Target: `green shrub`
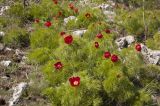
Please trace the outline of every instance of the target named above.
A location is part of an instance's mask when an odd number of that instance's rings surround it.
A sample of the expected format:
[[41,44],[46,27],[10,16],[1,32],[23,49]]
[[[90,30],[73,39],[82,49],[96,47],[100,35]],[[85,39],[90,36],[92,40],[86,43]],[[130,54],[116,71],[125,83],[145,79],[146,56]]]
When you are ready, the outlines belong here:
[[[6,36],[4,36],[3,41],[5,44],[13,47],[19,46],[17,47],[28,47],[30,43],[29,39],[29,35],[27,31],[24,29],[17,27],[18,26],[12,26],[12,27],[10,27],[6,33]],[[15,28],[11,28],[13,27],[14,27]]]
[[[151,81],[155,79],[151,76],[147,76],[147,72],[153,68],[153,73],[158,73],[157,68],[153,67],[145,67],[146,65],[143,60],[142,56],[135,49],[133,45],[120,51],[119,52],[114,40],[117,36],[114,32],[108,33],[105,32],[106,29],[110,29],[117,26],[116,24],[112,26],[105,22],[105,18],[101,10],[97,9],[91,9],[87,7],[82,10],[77,16],[77,20],[70,20],[66,27],[62,26],[64,17],[70,14],[75,15],[69,10],[68,5],[69,1],[66,1],[64,6],[58,4],[54,11],[64,10],[64,14],[63,18],[59,18],[55,20],[50,17],[55,13],[46,13],[44,17],[38,14],[42,12],[32,11],[35,17],[40,16],[40,22],[33,24],[34,30],[31,34],[31,48],[34,49],[29,56],[31,60],[35,63],[41,64],[41,70],[44,74],[46,80],[49,84],[43,93],[47,96],[52,103],[53,106],[105,106],[107,105],[112,106],[121,105],[126,106],[133,105],[138,106],[149,105],[153,102],[151,96],[153,93],[147,91],[156,91],[156,83],[159,87],[158,81]],[[138,37],[145,33],[144,26],[142,14],[144,12],[140,9],[138,9],[130,12],[126,11],[122,14],[118,14],[117,21],[122,21],[118,27],[125,28],[129,34],[134,34]],[[146,15],[147,25],[149,29],[148,32],[149,37],[152,37],[152,33],[157,32],[159,24],[159,20],[152,17],[148,15],[153,13],[150,11],[146,11]],[[87,30],[82,38],[73,36],[73,42],[70,44],[65,44],[64,40],[65,36],[70,34],[70,30],[69,32],[68,29],[74,30],[78,28],[87,28]],[[73,76],[80,76],[80,86],[72,87],[68,79]],[[104,52],[110,51],[112,55],[115,54],[118,56],[119,60],[115,62],[109,58],[108,59],[104,58]],[[43,25],[48,20],[52,22],[52,26],[48,28]],[[55,63],[60,62],[62,63],[61,69],[56,69]],[[95,36],[99,33],[102,33],[103,37],[100,39]],[[60,31],[65,31],[67,35],[60,36]],[[95,42],[99,42],[99,48],[95,48]],[[40,5],[49,3],[49,1],[43,1]],[[49,4],[50,9],[46,7],[49,12],[51,11],[51,4]],[[89,14],[88,18],[84,15]],[[156,40],[160,38],[155,37]],[[147,87],[149,83],[150,87]],[[124,11],[122,9],[121,13]],[[152,21],[148,21],[151,19]]]
[[[83,11],[81,11],[79,15],[78,15],[76,20],[71,20],[71,22],[68,22],[66,26],[68,28],[69,26],[69,29],[78,28],[87,28],[89,24],[90,25],[92,23],[99,21],[104,21],[105,19],[102,13],[103,12],[99,10],[101,9],[95,9],[88,8],[84,9]],[[85,16],[88,14],[91,16],[88,16],[88,18]]]
[[[152,37],[155,32],[157,32],[160,25],[160,21],[157,17],[159,16],[159,11],[154,11],[154,12],[147,10],[145,10],[145,16],[143,21],[143,11],[142,9],[138,9],[131,12],[131,11],[126,12],[126,11],[120,15],[117,16],[117,22],[119,23],[120,27],[123,27],[129,34],[133,34],[136,35],[137,38],[141,38],[142,40],[141,36],[143,37],[144,34],[148,36],[146,37]],[[120,11],[123,12],[123,11],[124,10]],[[118,12],[120,12],[119,10]],[[144,22],[145,20],[145,24]]]
[[67,81],[56,87],[52,87],[48,88],[44,91],[44,94],[48,95],[53,104],[53,106],[60,106],[58,105],[65,106],[79,106],[83,105],[88,106],[100,106],[102,103],[102,99],[98,96],[100,88],[99,82],[98,81],[93,79],[89,77],[85,71],[81,71],[83,72],[75,73],[75,75],[78,75],[82,78],[80,87],[78,88],[74,88],[70,86],[69,87],[69,82]]
[[42,64],[48,61],[49,60],[51,51],[47,48],[38,48],[33,50],[32,50],[30,54],[28,56],[32,63],[37,63]]
[[155,50],[157,49],[160,50],[160,41],[159,43],[160,37],[160,32],[157,32],[153,37],[153,38],[148,39],[146,42],[147,46],[152,49],[156,49]]
[[31,46],[34,50],[34,48],[38,48],[43,47],[50,48],[50,49],[58,47],[59,43],[58,45],[59,41],[58,43],[59,36],[58,38],[59,34],[51,29],[44,28],[40,28],[38,29],[37,29],[33,32],[32,32],[30,40],[31,42]]

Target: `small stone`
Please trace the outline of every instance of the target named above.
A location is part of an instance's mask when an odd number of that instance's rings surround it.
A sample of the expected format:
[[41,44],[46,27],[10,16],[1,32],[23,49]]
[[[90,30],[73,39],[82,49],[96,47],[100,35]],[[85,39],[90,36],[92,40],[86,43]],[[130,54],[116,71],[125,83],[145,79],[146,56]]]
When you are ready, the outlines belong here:
[[146,46],[142,44],[141,45],[142,50],[141,48],[141,54],[142,54],[146,63],[151,64],[160,65],[160,51],[156,50],[152,50],[150,49]]
[[7,51],[12,51],[12,49],[7,47],[4,49]]
[[15,106],[19,100],[19,99],[22,95],[25,89],[27,88],[28,84],[26,82],[22,82],[17,85],[18,86],[13,87],[13,91],[14,90],[12,98],[9,100],[9,106]]
[[0,16],[4,14],[4,12],[10,8],[9,6],[3,6],[2,8],[1,6],[0,12]]
[[71,33],[76,36],[83,37],[83,34],[87,31],[85,30],[78,30]]
[[76,19],[74,20],[78,19],[74,16],[70,16],[66,18],[64,18],[64,25],[65,25],[71,20],[72,20]]
[[125,36],[127,37],[122,37],[117,39],[115,42],[119,48],[120,49],[126,48],[132,44],[135,40],[133,36]]
[[1,78],[5,80],[7,80],[11,77],[6,76],[2,76]]
[[0,37],[6,36],[5,35],[5,33],[1,31],[0,33]]
[[8,67],[11,63],[11,61],[10,60],[6,61],[4,61],[4,60],[0,62],[0,66],[1,65],[5,67]]
[[125,37],[127,42],[129,43],[127,44],[133,44],[131,43],[135,42],[135,40],[134,36],[128,35],[130,36],[127,36]]

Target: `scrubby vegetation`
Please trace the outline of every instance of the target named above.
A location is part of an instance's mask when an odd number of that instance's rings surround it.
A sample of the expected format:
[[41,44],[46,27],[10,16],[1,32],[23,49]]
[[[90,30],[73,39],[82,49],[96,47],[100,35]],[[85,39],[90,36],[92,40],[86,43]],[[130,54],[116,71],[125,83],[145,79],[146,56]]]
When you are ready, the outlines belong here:
[[[109,1],[101,0],[91,0],[88,4],[84,4],[80,1],[76,0],[42,0],[38,2],[31,1],[29,6],[25,6],[20,1],[16,1],[6,12],[4,16],[0,18],[0,28],[7,34],[3,37],[2,42],[11,47],[30,47],[30,51],[28,55],[31,64],[39,66],[39,71],[42,72],[48,85],[43,89],[41,93],[46,96],[53,106],[156,106],[160,105],[153,97],[159,96],[160,90],[160,66],[155,64],[147,64],[141,52],[142,48],[140,43],[144,43],[149,48],[155,50],[160,50],[160,34],[159,30],[160,24],[160,11],[158,7],[158,0],[123,0],[123,2],[118,0],[114,1],[116,4],[108,11],[115,12],[116,15],[113,21],[109,21],[109,19],[104,13],[103,9],[97,6],[103,3],[111,5]],[[136,38],[135,42],[128,47],[119,50],[119,47],[115,44],[115,40],[122,36],[126,36],[131,35]],[[80,29],[81,30],[87,30],[83,33],[83,37],[77,35],[72,33],[73,32]],[[75,18],[70,20],[66,23],[64,23],[64,19],[70,16],[75,16]]]

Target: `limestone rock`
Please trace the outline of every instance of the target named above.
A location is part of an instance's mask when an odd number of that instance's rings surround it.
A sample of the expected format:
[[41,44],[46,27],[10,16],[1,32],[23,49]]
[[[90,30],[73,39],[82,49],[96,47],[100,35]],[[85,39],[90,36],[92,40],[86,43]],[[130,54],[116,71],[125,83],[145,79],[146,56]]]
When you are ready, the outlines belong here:
[[76,17],[74,16],[70,16],[66,18],[64,18],[64,25],[66,25],[70,20],[74,20],[75,19],[76,21]]
[[0,16],[4,14],[5,11],[9,9],[9,6],[2,6],[0,10]]
[[88,30],[77,30],[73,32],[72,31],[72,35],[76,36],[83,37],[83,34]]
[[120,49],[126,48],[134,42],[135,40],[133,36],[125,36],[127,37],[122,37],[117,39],[115,42]]
[[23,90],[24,92],[27,87],[29,85],[25,82],[22,82],[17,85],[18,86],[13,87],[13,91],[14,90],[12,98],[9,100],[9,106],[16,106],[17,102],[18,104],[19,99],[23,93]]
[[146,46],[142,44],[141,45],[142,50],[141,48],[141,54],[143,55],[145,62],[149,63],[150,64],[160,65],[160,51],[156,50],[152,50],[150,49]]
[[5,67],[8,67],[11,63],[11,61],[9,60],[6,61],[4,60],[0,62],[0,66],[1,65]]
[[0,33],[0,37],[6,36],[5,35],[5,34],[2,30]]

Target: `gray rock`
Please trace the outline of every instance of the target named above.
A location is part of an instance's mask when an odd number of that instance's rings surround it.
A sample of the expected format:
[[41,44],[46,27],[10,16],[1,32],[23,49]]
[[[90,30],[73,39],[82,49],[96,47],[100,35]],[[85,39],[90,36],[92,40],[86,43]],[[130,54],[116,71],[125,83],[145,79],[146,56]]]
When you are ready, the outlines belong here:
[[6,61],[4,60],[0,62],[0,66],[1,65],[5,67],[9,67],[7,66],[11,65],[11,61],[9,60]]
[[0,16],[4,14],[4,12],[10,8],[9,6],[2,6],[0,10]]
[[100,5],[97,7],[104,11],[107,10],[113,9],[112,8],[112,6],[108,4],[104,4],[104,3]]
[[125,36],[127,37],[122,37],[117,39],[115,42],[119,48],[120,49],[126,48],[132,44],[135,40],[133,36]]
[[72,20],[76,19],[74,20],[78,19],[74,16],[70,16],[66,18],[64,18],[64,25],[65,25],[71,20]]
[[150,49],[146,46],[142,44],[141,45],[142,50],[141,48],[141,54],[143,55],[145,62],[148,62],[146,63],[151,64],[160,65],[160,51],[156,50],[152,50]]
[[27,87],[29,85],[25,82],[22,82],[20,83],[16,86],[12,88],[14,92],[13,91],[13,96],[12,97],[9,101],[9,106],[16,106],[17,102],[18,104],[19,98],[20,98]]
[[12,49],[7,47],[6,46],[5,51],[12,51]]
[[0,33],[0,37],[6,36],[5,35],[5,34],[2,30]]
[[72,35],[80,37],[84,36],[82,35],[88,30],[77,30],[73,32],[72,31]]

